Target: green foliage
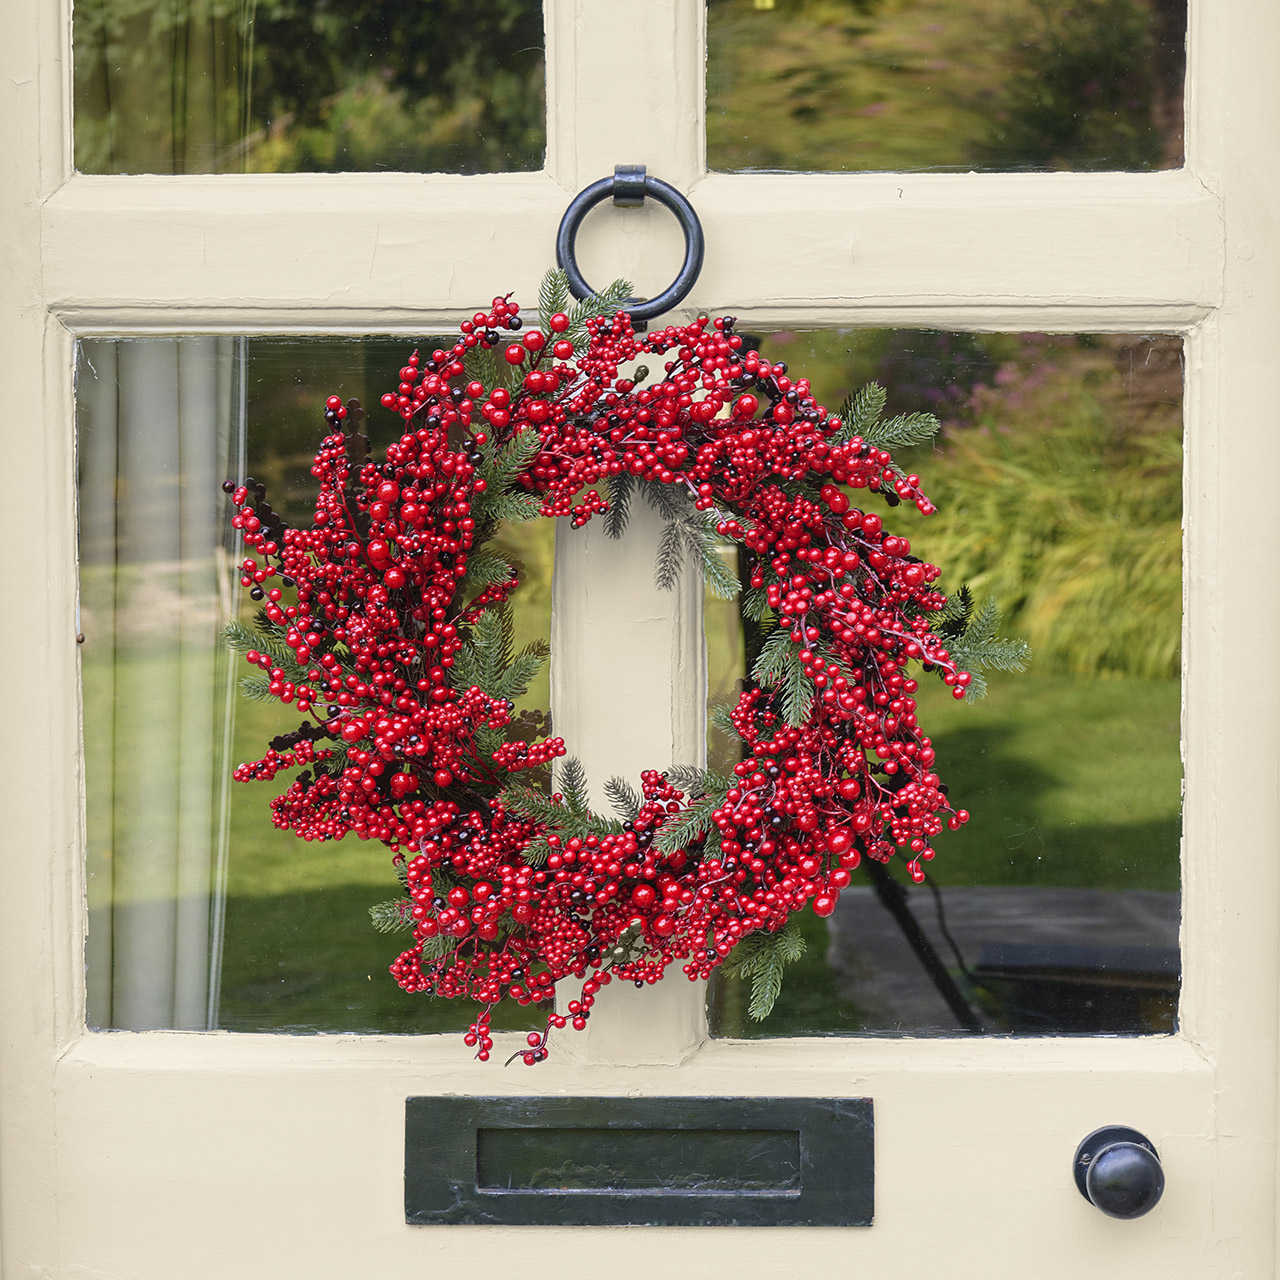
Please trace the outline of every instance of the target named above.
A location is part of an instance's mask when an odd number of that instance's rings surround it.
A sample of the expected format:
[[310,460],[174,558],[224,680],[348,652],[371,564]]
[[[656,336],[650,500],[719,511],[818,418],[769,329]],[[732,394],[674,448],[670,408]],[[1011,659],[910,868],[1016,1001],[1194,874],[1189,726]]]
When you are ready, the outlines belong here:
[[925,413],[911,413],[896,416],[886,421],[876,422],[864,434],[864,439],[874,447],[889,451],[894,451],[924,443],[932,439],[940,429],[940,423],[934,415]]
[[477,172],[538,168],[545,148],[544,67],[541,6],[534,0],[492,0],[481,7],[450,0],[403,6],[384,0],[350,0],[338,6],[285,0],[78,0],[74,8],[76,165],[88,172],[313,171],[383,170]]
[[642,805],[642,796],[621,777],[615,776],[607,780],[604,785],[605,794],[614,808],[625,820],[630,821],[636,817]]
[[516,654],[503,673],[484,690],[497,698],[505,698],[514,702],[526,693],[536,677],[550,657],[550,646],[544,641],[536,640]]
[[472,508],[478,519],[496,522],[511,522],[524,523],[536,520],[541,516],[542,499],[536,494],[513,488],[505,492],[485,493],[474,500]]
[[488,497],[490,489],[502,493],[508,492],[517,478],[525,473],[542,448],[542,441],[538,430],[530,425],[519,429],[503,446],[490,452],[477,468],[479,476],[487,481],[488,488],[483,496]]
[[564,797],[564,804],[574,816],[584,816],[588,814],[589,797],[586,773],[580,761],[575,757],[566,757],[561,762],[556,774],[556,783]]
[[370,906],[368,910],[374,928],[380,933],[388,933],[411,929],[413,921],[411,911],[413,904],[408,898],[402,896]]
[[783,677],[781,688],[782,703],[781,709],[784,720],[789,726],[800,726],[806,722],[810,714],[816,690],[812,678],[806,674],[797,655],[794,661],[789,663]]
[[567,315],[573,305],[574,300],[569,287],[566,273],[558,268],[547,272],[540,285],[538,310],[540,327],[544,333],[551,333],[551,318],[558,313]]
[[681,765],[674,765],[666,768],[665,775],[672,784],[687,795],[695,797],[718,794],[723,798],[724,793],[734,785],[734,780],[727,776],[693,766]]
[[658,482],[648,482],[641,487],[645,498],[666,522],[660,536],[655,567],[655,583],[663,590],[674,589],[686,564],[695,567],[701,574],[706,588],[719,599],[734,599],[741,588],[736,572],[727,565],[721,550],[733,544],[715,532],[718,516],[714,511],[698,511],[687,489]]
[[550,318],[558,313],[566,315],[569,325],[563,336],[576,345],[587,341],[586,321],[600,316],[611,317],[633,298],[633,287],[627,280],[615,280],[603,290],[575,301],[565,271],[557,269],[547,272],[540,287],[538,312],[540,328],[550,335]]
[[296,654],[288,646],[269,622],[253,631],[238,622],[232,620],[224,629],[224,640],[231,649],[238,654],[243,655],[251,651],[268,654],[276,666],[297,668]]
[[1141,416],[1131,406],[1107,350],[1073,352],[1069,362],[1025,388],[1012,384],[1022,403],[1015,416],[994,393],[977,401],[977,426],[950,432],[930,463],[928,490],[939,509],[912,538],[913,550],[982,596],[1001,600],[1009,633],[1029,642],[1040,671],[1124,674],[1156,679],[1177,676],[1180,666],[1182,566],[1182,453],[1176,406],[1157,405]]
[[883,387],[876,383],[870,383],[848,397],[841,406],[840,415],[843,425],[829,440],[832,445],[846,444],[856,436],[866,439],[868,433],[873,430],[885,407],[886,393]]
[[767,599],[767,593],[764,588],[746,588],[741,595],[741,610],[742,616],[756,622],[761,621],[768,610]]
[[242,696],[251,701],[267,703],[276,701],[275,695],[270,692],[270,682],[267,677],[259,675],[245,675],[240,678],[238,685],[239,690]]
[[709,727],[722,734],[731,741],[741,741],[740,736],[732,721],[732,712],[734,704],[718,702],[711,706],[708,713]]
[[473,515],[479,521],[498,523],[505,521],[523,522],[539,518],[542,500],[539,496],[520,487],[517,482],[540,452],[542,445],[541,438],[535,427],[525,426],[514,434],[505,444],[491,449],[477,469],[479,474],[487,483],[486,490],[472,501]]
[[[508,603],[503,602],[485,609],[475,623],[464,632],[464,643],[454,658],[450,679],[454,687],[463,689],[475,685],[495,699],[506,699],[514,703],[525,694],[550,657],[550,646],[542,639],[533,640],[519,652],[514,652],[515,632],[514,612]],[[476,730],[475,749],[480,758],[488,758],[505,738],[501,732],[482,726]]]
[[[1182,88],[1180,46],[1161,59],[1157,37],[1160,22],[1177,21],[1167,0],[1073,0],[1069,8],[1056,0],[1029,0],[1027,17],[1010,49],[1010,72],[978,159],[996,167],[1147,169],[1160,166],[1163,140],[1151,105],[1174,88],[1180,96]],[[1161,85],[1161,71],[1176,84]]]
[[450,675],[453,686],[464,689],[475,685],[486,691],[500,678],[512,660],[513,624],[509,606],[502,604],[486,609],[468,631],[467,640],[455,656]]
[[753,5],[745,0],[708,0],[707,154],[712,170],[893,171],[1054,168],[1123,169],[1159,167],[1179,144],[1186,0],[1086,0],[1068,5],[1056,0],[777,0]]
[[549,851],[545,836],[554,833],[568,838],[615,833],[622,831],[621,821],[600,817],[590,811],[586,774],[580,762],[574,757],[567,757],[558,764],[555,783],[561,799],[557,800],[533,787],[522,785],[510,785],[502,792],[501,799],[506,809],[549,829],[542,836],[532,842],[524,851],[524,859],[533,865],[541,865]]
[[488,548],[488,546],[471,552],[467,562],[467,575],[463,585],[463,593],[467,596],[478,589],[507,582],[511,579],[515,570],[512,564],[507,558]]
[[967,585],[963,585],[947,597],[942,609],[935,614],[932,623],[932,629],[937,636],[948,640],[954,640],[963,634],[973,615],[975,604],[971,590]]
[[466,352],[464,358],[464,370],[469,381],[477,381],[490,390],[501,387],[512,390],[524,372],[509,364],[501,353],[498,344],[491,346],[479,341],[476,346]]
[[590,294],[573,305],[567,312],[569,326],[565,336],[576,345],[585,342],[588,336],[586,328],[587,321],[600,316],[611,317],[632,299],[634,291],[630,282],[618,279],[599,292]]
[[796,643],[791,640],[789,632],[781,628],[777,628],[766,638],[751,673],[753,678],[761,685],[774,684],[782,678],[793,659],[797,661],[799,649]]
[[766,1018],[774,1006],[781,991],[785,967],[805,955],[806,945],[797,921],[793,917],[777,933],[759,932],[750,934],[737,945],[723,964],[722,971],[727,978],[750,979],[752,990],[749,1012],[751,1019],[760,1020]]
[[1032,655],[1026,640],[1001,638],[997,634],[1001,621],[998,603],[990,598],[976,609],[971,609],[962,631],[947,644],[952,660],[972,676],[965,701],[970,702],[985,696],[987,690],[983,668],[1015,673],[1024,671]]
[[689,808],[668,818],[655,837],[654,846],[663,853],[671,853],[678,849],[687,849],[713,828],[713,813],[724,801],[726,793],[714,791],[695,800]]
[[684,560],[685,542],[681,535],[681,526],[675,521],[671,521],[664,526],[659,539],[655,567],[655,584],[664,590],[671,590],[677,585]]
[[621,538],[629,520],[630,506],[636,488],[636,478],[626,471],[610,478],[608,499],[611,507],[603,516],[605,532],[613,539]]
[[501,797],[504,807],[519,814],[528,820],[542,825],[553,826],[561,822],[565,815],[564,806],[547,795],[531,787],[519,784],[513,784],[504,789]]

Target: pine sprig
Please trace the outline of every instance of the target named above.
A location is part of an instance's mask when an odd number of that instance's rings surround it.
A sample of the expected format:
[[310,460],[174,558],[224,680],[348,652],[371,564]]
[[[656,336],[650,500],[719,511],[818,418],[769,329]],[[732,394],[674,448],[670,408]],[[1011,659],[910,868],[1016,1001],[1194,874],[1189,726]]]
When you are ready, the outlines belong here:
[[770,685],[779,682],[787,670],[792,657],[798,658],[798,646],[791,640],[789,631],[778,627],[765,640],[751,674],[754,680],[761,685]]
[[713,791],[696,800],[689,808],[669,817],[654,838],[654,847],[663,853],[672,853],[678,849],[687,849],[714,826],[713,813],[725,802],[725,792]]
[[970,621],[974,611],[975,604],[971,590],[967,585],[962,585],[959,590],[948,597],[937,615],[932,630],[941,638],[950,640],[962,636]]
[[486,498],[489,490],[496,490],[498,494],[505,494],[510,490],[516,479],[527,471],[533,460],[542,449],[542,439],[537,429],[531,425],[520,428],[502,447],[491,452],[477,468],[478,474],[487,482]]
[[925,413],[911,413],[897,416],[886,421],[873,423],[862,435],[865,441],[875,448],[892,451],[921,444],[933,438],[940,429],[940,423],[934,415]]
[[586,326],[587,321],[600,316],[611,317],[633,299],[633,286],[628,282],[620,279],[615,281],[598,293],[589,295],[579,301],[568,310],[569,328],[564,336],[577,345],[585,341],[588,337]]
[[655,568],[655,582],[662,590],[672,590],[678,582],[686,561],[697,567],[707,588],[719,599],[734,599],[742,588],[737,574],[726,562],[721,550],[734,545],[716,532],[717,514],[712,511],[697,511],[689,491],[657,482],[649,482],[643,486],[644,497],[666,522],[660,537]]
[[466,642],[455,656],[450,678],[455,687],[464,688],[475,685],[495,696],[507,696],[495,693],[494,688],[502,679],[512,659],[511,650],[513,631],[511,608],[504,603],[485,610],[470,628]]
[[749,588],[742,592],[740,609],[743,616],[757,622],[761,621],[768,610],[767,593],[764,588]]
[[874,429],[884,409],[886,398],[885,389],[876,383],[870,383],[846,399],[840,410],[840,416],[844,424],[840,430],[828,440],[828,444],[835,446],[847,443],[856,436],[866,439],[868,433]]
[[806,673],[799,647],[791,638],[788,630],[778,627],[764,641],[752,672],[753,678],[761,685],[775,687],[780,695],[782,713],[787,725],[798,726],[808,720],[816,690],[812,678]]
[[329,757],[322,761],[318,761],[316,765],[317,772],[323,772],[332,777],[338,777],[349,764],[348,755],[348,744],[338,738],[323,749],[332,753]]
[[641,481],[642,491],[646,501],[665,521],[676,521],[684,515],[687,507],[687,490],[682,490],[671,484],[665,484],[659,481]]
[[741,736],[732,720],[732,707],[724,704],[716,704],[710,708],[708,719],[711,727],[732,740],[741,740]]
[[710,592],[719,599],[730,600],[737,596],[741,587],[737,572],[730,568],[722,551],[723,543],[714,532],[704,527],[699,533],[699,555],[704,583]]
[[664,775],[675,787],[689,796],[695,797],[726,792],[734,785],[734,780],[726,776],[694,766],[684,765],[673,765],[666,769]]
[[816,690],[813,680],[806,672],[797,652],[793,651],[794,657],[788,664],[781,681],[781,709],[784,720],[789,726],[799,727],[809,719]]
[[574,816],[587,816],[589,812],[589,796],[586,772],[581,763],[576,757],[566,757],[561,762],[556,772],[555,782],[558,790],[564,797],[564,804]]
[[551,333],[550,320],[556,314],[565,314],[569,321],[569,327],[563,336],[577,345],[587,340],[586,321],[599,317],[611,317],[627,303],[633,300],[633,286],[625,280],[616,280],[599,293],[592,293],[575,302],[566,274],[563,270],[553,269],[545,275],[540,285],[538,313],[539,323],[544,333]]
[[474,745],[476,756],[483,760],[489,760],[503,743],[505,739],[501,731],[482,725],[475,730]]
[[531,861],[530,850],[535,857],[543,857],[547,851],[545,836],[551,833],[581,838],[590,835],[616,834],[622,830],[622,822],[593,814],[588,807],[589,800],[585,770],[576,758],[569,757],[561,761],[556,771],[555,784],[562,799],[557,800],[529,786],[510,786],[502,792],[501,799],[505,808],[549,830],[525,850],[525,861]]
[[604,783],[604,792],[615,811],[628,821],[633,820],[638,814],[642,804],[642,797],[621,777],[613,776]]
[[781,991],[785,966],[801,958],[805,954],[806,944],[797,922],[791,918],[782,929],[775,933],[754,933],[741,941],[723,964],[725,976],[751,980],[752,989],[748,1012],[751,1018],[758,1021],[766,1018],[774,1006]]
[[524,695],[550,656],[550,647],[545,641],[535,640],[512,659],[500,676],[482,688],[494,698],[504,698],[514,701]]
[[477,522],[529,522],[540,517],[543,500],[536,494],[515,488],[505,491],[486,492],[474,496],[472,502],[473,515]]
[[469,557],[467,563],[467,576],[464,581],[463,588],[464,594],[469,594],[476,589],[509,582],[515,573],[514,565],[503,556],[489,549],[482,549],[473,552]]
[[270,702],[276,700],[276,696],[270,690],[270,682],[266,676],[245,675],[240,678],[238,685],[241,695],[251,701],[260,702]]
[[269,630],[252,630],[233,620],[227,624],[224,630],[225,641],[233,651],[242,655],[252,651],[269,654],[274,665],[282,667],[297,667],[296,653],[286,645],[273,624],[267,623]]
[[663,590],[672,590],[678,583],[684,559],[684,542],[678,522],[672,521],[664,525],[658,544],[654,576],[656,585]]
[[455,951],[458,945],[458,939],[444,933],[440,933],[422,940],[422,961],[429,961],[439,960]]
[[947,643],[951,659],[959,668],[969,672],[971,679],[964,702],[975,701],[985,696],[988,686],[982,670],[987,669],[1008,672],[1024,671],[1032,655],[1026,640],[1003,638],[997,634],[1000,621],[998,602],[990,598],[971,612],[964,629],[959,636]]
[[615,539],[620,538],[625,531],[629,520],[631,503],[636,487],[636,478],[628,472],[623,472],[609,480],[609,509],[604,515],[604,528],[607,535]]
[[481,340],[475,347],[468,350],[463,358],[467,380],[481,382],[489,391],[501,386],[511,390],[516,380],[522,373],[516,373],[513,368],[499,353],[498,344],[488,348]]
[[538,310],[540,327],[544,333],[551,333],[551,318],[557,314],[568,314],[574,302],[564,270],[554,269],[547,272],[540,285]]
[[380,933],[389,933],[412,928],[413,922],[412,912],[413,902],[404,896],[370,906],[368,909],[374,929]]
[[521,816],[529,821],[545,826],[553,826],[560,822],[564,814],[563,805],[554,801],[547,795],[531,787],[520,785],[511,785],[504,789],[500,798],[504,808]]

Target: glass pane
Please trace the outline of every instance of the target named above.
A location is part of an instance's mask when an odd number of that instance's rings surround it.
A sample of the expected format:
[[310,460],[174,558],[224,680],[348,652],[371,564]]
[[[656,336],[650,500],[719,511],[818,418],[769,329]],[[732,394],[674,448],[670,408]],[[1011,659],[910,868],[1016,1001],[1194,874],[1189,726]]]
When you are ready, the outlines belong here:
[[[254,609],[234,570],[241,556],[222,480],[247,474],[266,484],[273,506],[289,521],[310,513],[316,485],[310,471],[327,394],[375,403],[415,342],[399,337],[356,340],[172,338],[82,341],[77,378],[82,657],[89,869],[89,1023],[91,1027],[412,1032],[463,1030],[476,1016],[475,1004],[407,995],[386,970],[411,941],[408,933],[375,933],[368,908],[400,893],[389,852],[374,841],[305,842],[272,826],[270,802],[288,782],[231,782],[236,764],[262,757],[272,736],[297,728],[300,718],[277,702],[253,702],[235,689],[246,665],[221,643],[222,628],[232,618],[251,626]],[[516,645],[549,638],[553,522],[537,521],[501,530],[497,538],[526,571],[513,603]],[[373,449],[385,447],[400,423],[378,409],[368,418]],[[516,707],[549,705],[546,671]],[[526,1012],[515,1008],[502,1025],[525,1026]]]
[[860,171],[873,170],[1143,170],[1175,168],[1182,164],[1186,0],[868,0],[708,0],[708,164],[714,170]]
[[[763,354],[812,379],[818,400],[836,405],[847,391],[874,380],[889,389],[888,414],[931,408],[944,423],[935,444],[897,453],[940,509],[927,519],[907,505],[883,513],[886,525],[943,572],[938,584],[1000,602],[1006,634],[1026,638],[1034,656],[1024,673],[988,672],[989,693],[973,705],[958,703],[935,677],[919,674],[918,715],[953,805],[971,812],[967,826],[939,835],[924,885],[913,886],[898,858],[884,868],[865,859],[828,920],[803,913],[807,953],[787,974],[775,1012],[762,1024],[747,1017],[749,991],[737,980],[712,982],[712,1032],[724,1036],[986,1032],[1032,1034],[1166,1032],[1175,1028],[1179,974],[1181,499],[1181,344],[1175,337],[941,333],[881,330],[850,333],[772,333],[759,340]],[[735,604],[707,599],[712,696],[731,696],[754,638]],[[717,736],[712,762],[732,767],[741,745]]]
[[74,136],[76,169],[91,173],[325,172],[382,170],[473,173],[539,169],[545,149],[544,38],[540,0],[495,0],[475,6],[452,0],[413,4],[366,0],[330,5],[271,0],[74,0]]

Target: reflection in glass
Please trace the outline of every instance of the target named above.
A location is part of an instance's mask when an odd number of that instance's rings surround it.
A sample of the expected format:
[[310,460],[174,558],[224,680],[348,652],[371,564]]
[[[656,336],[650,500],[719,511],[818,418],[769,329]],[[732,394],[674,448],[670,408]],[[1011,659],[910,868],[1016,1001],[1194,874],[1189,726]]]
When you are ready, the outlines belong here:
[[73,13],[75,165],[89,173],[180,173],[386,170],[471,173],[539,169],[545,148],[543,19],[539,0],[492,0],[476,6],[448,0],[405,5],[386,0],[351,0],[334,6],[279,0],[75,0]]
[[[713,982],[712,1031],[727,1036],[881,1033],[953,1034],[970,1018],[989,1031],[1028,1034],[1161,1032],[1175,1027],[1179,973],[1181,510],[1181,347],[1177,338],[937,333],[880,330],[854,333],[773,333],[761,339],[761,350],[808,376],[826,404],[873,379],[887,386],[890,413],[930,407],[945,423],[934,447],[899,454],[940,508],[928,519],[903,506],[891,516],[919,556],[944,568],[942,584],[999,600],[1009,633],[1029,640],[1034,656],[1027,673],[989,676],[989,695],[972,706],[957,704],[940,684],[922,675],[916,700],[954,804],[973,814],[962,831],[940,835],[925,885],[911,888],[904,874],[857,876],[828,922],[803,914],[809,953],[789,971],[776,1010],[765,1023],[749,1021],[742,983]],[[737,605],[707,600],[712,697],[730,695],[746,663]],[[713,743],[713,762],[723,767],[737,759],[728,740]],[[946,1000],[948,981],[963,1000],[963,1017]]]
[[1186,0],[869,0],[708,0],[707,157],[712,170],[864,171],[869,170],[1146,170],[1178,167],[1182,163]]
[[[267,484],[274,507],[292,522],[308,516],[315,483],[310,468],[329,393],[375,405],[415,342],[400,337],[353,340],[170,338],[84,340],[79,349],[77,388],[83,706],[87,801],[89,1026],[99,1028],[424,1032],[463,1029],[476,1015],[470,1002],[436,1001],[402,992],[386,972],[409,935],[375,933],[367,908],[399,893],[389,852],[351,837],[336,843],[309,843],[273,827],[268,803],[284,786],[230,782],[236,764],[260,757],[268,740],[299,722],[283,706],[246,700],[234,687],[244,667],[221,643],[221,629],[232,616],[251,626],[253,608],[234,571],[239,551],[221,481],[246,474]],[[554,523],[538,521],[501,530],[496,537],[527,572],[513,599],[516,645],[549,638]],[[375,406],[368,423],[374,449],[387,445],[399,421]],[[546,672],[517,706],[548,706]],[[525,1025],[525,1011],[516,1009],[503,1025]]]

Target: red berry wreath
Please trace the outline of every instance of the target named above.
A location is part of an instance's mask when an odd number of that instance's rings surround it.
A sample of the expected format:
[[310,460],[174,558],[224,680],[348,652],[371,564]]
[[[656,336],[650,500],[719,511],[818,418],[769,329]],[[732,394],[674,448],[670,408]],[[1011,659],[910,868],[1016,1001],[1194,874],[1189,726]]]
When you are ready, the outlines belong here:
[[[374,917],[412,928],[415,941],[389,968],[405,991],[470,997],[484,1005],[465,1041],[489,1058],[491,1009],[505,998],[547,1009],[547,1027],[584,1026],[597,993],[614,978],[654,984],[676,960],[691,979],[705,978],[740,946],[769,1005],[796,940],[790,918],[807,906],[829,916],[859,861],[903,855],[916,881],[940,831],[963,823],[934,770],[935,751],[917,722],[912,662],[938,673],[960,699],[972,677],[960,667],[964,613],[934,586],[939,573],[849,491],[932,512],[915,474],[905,474],[874,439],[920,440],[937,425],[921,414],[880,423],[884,392],[871,386],[835,415],[814,400],[807,380],[747,349],[729,317],[635,334],[628,316],[595,299],[570,310],[560,278],[547,278],[541,327],[523,331],[517,306],[503,297],[465,323],[453,348],[410,357],[396,391],[381,398],[405,423],[382,463],[370,459],[358,403],[328,399],[328,428],[311,470],[320,485],[310,528],[288,528],[255,483],[227,484],[249,549],[240,580],[263,605],[258,631],[232,626],[229,638],[261,672],[245,690],[317,714],[234,777],[264,780],[291,766],[304,769],[272,804],[275,825],[309,840],[376,839],[394,851],[405,894]],[[602,514],[616,530],[638,485],[670,516],[673,531],[715,572],[714,542],[738,544],[745,614],[771,630],[730,718],[744,757],[728,778],[689,769],[645,772],[640,796],[616,778],[608,788],[624,817],[605,819],[587,810],[581,768],[566,760],[551,794],[547,766],[567,750],[538,714],[512,712],[545,655],[545,646],[511,654],[508,602],[519,577],[486,543],[502,519],[567,516],[575,528]],[[555,1012],[556,983],[568,976],[585,979],[580,997]],[[524,1061],[545,1058],[547,1033],[531,1033]],[[657,377],[630,361],[661,361]]]

